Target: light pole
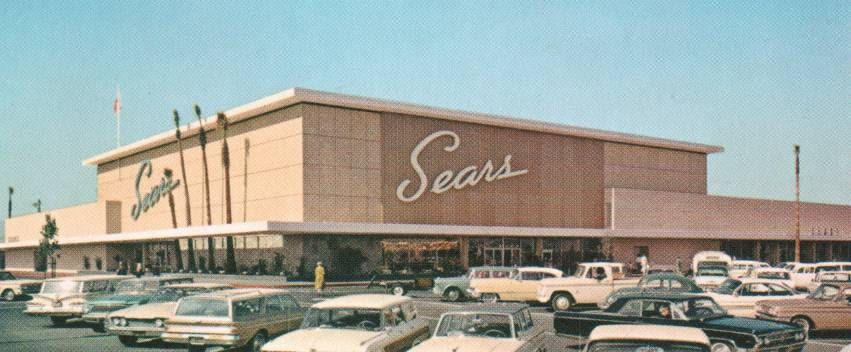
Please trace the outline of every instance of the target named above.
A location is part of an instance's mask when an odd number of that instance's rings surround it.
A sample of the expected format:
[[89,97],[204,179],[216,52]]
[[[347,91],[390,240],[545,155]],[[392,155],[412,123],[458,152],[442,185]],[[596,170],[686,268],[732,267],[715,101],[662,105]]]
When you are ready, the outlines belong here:
[[796,144],[794,145],[795,167],[795,236],[795,262],[800,262],[800,249],[801,245],[800,238],[800,182],[799,178],[800,168],[799,162],[800,146]]

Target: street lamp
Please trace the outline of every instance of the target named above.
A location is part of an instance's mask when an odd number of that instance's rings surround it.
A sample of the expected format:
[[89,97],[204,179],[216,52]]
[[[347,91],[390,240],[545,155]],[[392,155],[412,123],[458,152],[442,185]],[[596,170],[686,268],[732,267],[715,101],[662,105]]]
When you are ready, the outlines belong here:
[[796,144],[794,145],[795,167],[795,236],[795,262],[800,262],[800,248],[801,244],[800,239],[800,179],[799,181],[800,167],[799,162],[800,146]]

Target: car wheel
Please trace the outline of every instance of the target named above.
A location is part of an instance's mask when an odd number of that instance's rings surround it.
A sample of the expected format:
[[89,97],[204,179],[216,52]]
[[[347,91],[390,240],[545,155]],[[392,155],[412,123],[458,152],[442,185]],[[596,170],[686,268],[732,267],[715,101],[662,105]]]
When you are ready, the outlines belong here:
[[2,295],[2,299],[5,301],[12,301],[15,299],[15,295],[14,291],[10,289],[7,289],[3,291]]
[[493,293],[482,293],[481,296],[481,301],[487,303],[495,303],[497,302],[499,298],[497,294]]
[[791,319],[791,323],[795,324],[801,327],[806,334],[810,334],[809,333],[812,328],[812,324],[808,318],[803,316],[796,316]]
[[734,351],[733,347],[729,344],[724,342],[715,342],[711,344],[711,352],[732,352]]
[[97,325],[92,326],[92,330],[98,333],[102,333],[106,332],[106,328],[105,327],[104,322],[99,322],[95,324]]
[[405,288],[401,285],[393,285],[390,291],[393,295],[398,296],[403,296],[406,292]]
[[573,304],[573,300],[571,296],[567,294],[563,293],[559,293],[554,296],[551,301],[551,306],[554,311],[565,311],[570,309]]
[[461,296],[461,291],[457,288],[454,287],[447,289],[445,293],[444,294],[444,299],[447,301],[452,302],[456,302],[460,300]]
[[130,347],[135,346],[137,343],[137,338],[133,336],[127,336],[119,335],[118,337],[119,341],[123,346]]
[[250,352],[260,352],[263,345],[267,343],[266,335],[261,332],[256,334],[248,346]]
[[67,320],[67,318],[65,317],[59,317],[51,316],[50,318],[53,325],[56,326],[63,325]]

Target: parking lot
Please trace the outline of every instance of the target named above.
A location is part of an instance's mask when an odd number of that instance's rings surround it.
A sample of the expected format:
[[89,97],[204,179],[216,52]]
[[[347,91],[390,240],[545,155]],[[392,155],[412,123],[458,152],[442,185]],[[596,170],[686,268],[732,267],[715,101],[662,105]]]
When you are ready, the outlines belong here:
[[[0,351],[60,351],[64,352],[109,351],[177,351],[184,350],[184,346],[168,344],[157,341],[142,342],[139,346],[131,348],[122,346],[116,337],[101,333],[97,333],[81,322],[73,320],[61,327],[53,327],[48,319],[27,316],[23,313],[25,301],[0,302]],[[442,302],[436,297],[427,292],[417,291],[410,294],[415,299],[420,316],[430,320],[434,324],[441,313],[456,307],[476,303],[450,303]],[[806,352],[835,352],[851,342],[851,333],[820,333],[812,337],[805,348]],[[547,334],[534,342],[550,351],[573,351],[568,347],[579,342],[572,339]],[[547,331],[552,331],[552,313],[543,307],[532,307],[534,322]],[[293,290],[302,305],[308,305],[319,299],[308,289]],[[336,288],[328,295],[359,293],[358,289]]]

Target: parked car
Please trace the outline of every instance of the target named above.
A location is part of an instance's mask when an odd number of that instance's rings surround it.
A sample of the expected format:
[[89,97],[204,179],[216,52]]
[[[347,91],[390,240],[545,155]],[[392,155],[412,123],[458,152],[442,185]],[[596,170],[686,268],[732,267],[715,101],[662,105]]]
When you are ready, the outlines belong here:
[[412,290],[423,290],[432,288],[434,280],[432,276],[424,274],[391,275],[379,274],[374,274],[367,285],[367,289],[378,287],[382,289],[385,293],[399,296],[403,296]]
[[756,313],[756,302],[766,300],[783,300],[793,298],[803,298],[807,296],[806,294],[799,294],[792,288],[774,280],[744,278],[739,279],[728,279],[712,292],[705,294],[710,297],[730,314],[736,316],[743,317],[754,318]]
[[785,270],[791,271],[795,266],[796,265],[801,263],[797,262],[793,262],[789,261],[791,262],[780,262],[775,265],[776,268],[787,269]]
[[475,278],[471,280],[468,292],[471,297],[487,302],[506,301],[513,301],[528,302],[535,301],[538,284],[543,280],[550,278],[558,278],[563,276],[563,272],[557,269],[541,267],[523,267],[512,270],[510,276],[503,278],[495,278],[485,279]]
[[851,283],[851,271],[826,271],[817,274],[815,278],[811,281],[807,288],[808,288],[808,292],[813,292],[819,286],[824,283]]
[[81,317],[84,313],[84,305],[88,300],[111,294],[119,282],[132,278],[131,276],[104,275],[92,275],[88,276],[79,276],[44,280],[40,293],[33,296],[32,300],[27,303],[25,313],[32,316],[49,316],[54,325],[63,325],[68,319]]
[[304,310],[286,290],[249,288],[224,290],[182,298],[178,301],[174,315],[166,322],[166,330],[161,334],[162,341],[187,345],[189,351],[205,351],[208,347],[231,348],[245,347],[252,352],[260,351],[269,338],[298,328],[304,315]]
[[795,285],[794,281],[792,280],[790,272],[784,269],[776,268],[757,267],[749,270],[742,278],[747,278],[769,280],[786,286],[790,288],[794,289]]
[[583,263],[578,265],[576,272],[573,276],[567,277],[541,280],[536,295],[538,303],[548,303],[556,311],[566,310],[577,304],[596,304],[602,300],[608,295],[618,289],[638,286],[639,278],[626,278],[623,263]]
[[483,266],[481,267],[471,267],[465,275],[454,277],[443,278],[439,277],[434,280],[434,285],[432,291],[435,294],[441,296],[443,300],[453,302],[469,298],[467,290],[470,286],[470,282],[473,278],[477,279],[504,278],[509,277],[513,268],[507,267]]
[[313,305],[309,310],[300,329],[281,336],[263,346],[262,351],[268,352],[357,351],[380,351],[393,352],[406,350],[428,338],[428,321],[418,316],[417,311],[411,298],[391,295],[371,294],[345,296],[327,300]]
[[757,318],[789,322],[799,325],[806,331],[821,330],[851,330],[851,288],[851,284],[839,284],[827,283],[820,286],[808,296],[803,298],[783,300],[763,301],[757,302]]
[[696,284],[705,290],[711,290],[718,286],[729,278],[727,267],[719,266],[701,266],[694,273],[692,278]]
[[799,263],[794,265],[790,272],[790,276],[794,283],[794,288],[798,290],[807,290],[811,282],[815,276],[816,264],[806,263]]
[[637,351],[647,351],[706,352],[710,352],[710,341],[704,332],[696,328],[654,325],[604,325],[594,328],[588,337],[588,341],[583,351],[588,352]]
[[730,267],[728,275],[732,278],[739,278],[743,276],[750,270],[754,268],[770,268],[770,265],[767,263],[757,261],[749,260],[733,260],[731,267]]
[[816,264],[815,268],[815,272],[818,273],[826,271],[851,271],[851,262],[821,262]]
[[11,273],[7,271],[0,271],[0,299],[7,301],[12,301],[18,298],[39,293],[42,284],[42,280],[30,280],[18,279]]
[[730,352],[740,350],[801,351],[806,341],[806,335],[801,327],[794,324],[736,317],[731,316],[708,296],[679,294],[661,295],[634,294],[622,297],[605,310],[587,311],[570,311],[556,312],[554,316],[554,327],[558,334],[588,337],[593,329],[600,325],[623,324],[648,324],[700,328],[708,337],[711,344],[711,350],[715,352]]
[[227,289],[232,289],[232,285],[213,283],[187,283],[164,286],[159,293],[146,304],[141,304],[114,311],[106,316],[104,325],[110,334],[118,336],[119,341],[126,346],[134,346],[139,338],[159,338],[165,330],[165,322],[173,316],[178,299],[188,296],[207,293]]
[[503,352],[515,352],[520,350],[544,331],[535,328],[528,306],[521,304],[484,304],[471,307],[467,307],[445,313],[441,315],[431,338],[413,348],[408,352],[436,352],[453,351],[457,352],[476,351]]
[[84,306],[83,321],[91,326],[95,332],[106,332],[104,321],[107,315],[111,312],[135,305],[157,302],[173,301],[178,298],[174,291],[161,291],[160,289],[166,285],[193,282],[193,278],[186,276],[152,276],[125,280],[117,284],[113,294],[101,296],[96,298],[89,299]]
[[703,251],[695,254],[692,261],[691,272],[696,273],[700,267],[706,266],[719,267],[723,267],[729,270],[732,265],[732,257],[723,252],[717,251]]
[[650,274],[640,279],[636,287],[627,287],[618,289],[610,294],[598,304],[598,307],[604,309],[614,302],[620,297],[628,294],[641,293],[693,293],[697,294],[704,293],[704,290],[697,285],[694,281],[680,274],[666,273]]

